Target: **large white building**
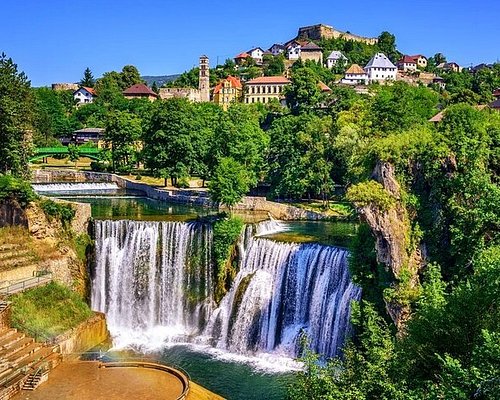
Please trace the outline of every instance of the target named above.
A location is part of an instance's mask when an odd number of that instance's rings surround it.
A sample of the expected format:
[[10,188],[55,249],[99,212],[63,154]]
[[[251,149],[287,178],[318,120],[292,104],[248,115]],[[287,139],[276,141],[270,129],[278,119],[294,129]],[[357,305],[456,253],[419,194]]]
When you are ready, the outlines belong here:
[[396,80],[397,72],[397,68],[388,58],[385,54],[381,53],[376,53],[372,58],[367,64],[364,69],[368,77],[369,83],[376,82],[381,82],[392,81]]

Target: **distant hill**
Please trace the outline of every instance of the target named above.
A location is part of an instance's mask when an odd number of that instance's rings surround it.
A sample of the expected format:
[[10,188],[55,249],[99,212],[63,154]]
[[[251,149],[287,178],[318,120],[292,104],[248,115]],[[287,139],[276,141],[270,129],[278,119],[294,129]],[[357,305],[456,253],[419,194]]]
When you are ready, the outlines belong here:
[[151,86],[155,81],[157,85],[159,87],[168,82],[172,81],[176,79],[181,75],[179,74],[175,74],[177,75],[154,76],[144,76],[140,77],[145,81],[148,86]]

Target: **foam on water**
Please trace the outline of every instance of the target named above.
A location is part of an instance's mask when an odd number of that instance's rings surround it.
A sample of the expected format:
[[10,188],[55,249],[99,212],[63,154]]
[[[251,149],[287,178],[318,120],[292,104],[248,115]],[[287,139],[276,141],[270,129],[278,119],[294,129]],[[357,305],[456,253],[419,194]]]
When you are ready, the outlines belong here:
[[116,183],[112,182],[90,183],[91,182],[85,183],[55,183],[39,184],[35,183],[31,185],[36,192],[43,193],[73,192],[86,192],[105,191],[116,190],[120,189]]
[[202,223],[121,221],[96,221],[96,265],[92,280],[92,308],[106,313],[115,348],[133,347],[145,352],[156,351],[167,346],[187,344],[224,360],[249,363],[258,368],[273,370],[287,370],[298,367],[292,359],[298,355],[300,336],[306,334],[314,351],[328,357],[337,355],[350,329],[349,320],[350,301],[359,299],[361,290],[351,282],[347,265],[347,250],[315,244],[280,243],[255,236],[281,227],[279,220],[246,227],[239,242],[240,265],[229,289],[218,305],[215,301],[215,282],[217,270],[212,260],[212,230],[210,225]]

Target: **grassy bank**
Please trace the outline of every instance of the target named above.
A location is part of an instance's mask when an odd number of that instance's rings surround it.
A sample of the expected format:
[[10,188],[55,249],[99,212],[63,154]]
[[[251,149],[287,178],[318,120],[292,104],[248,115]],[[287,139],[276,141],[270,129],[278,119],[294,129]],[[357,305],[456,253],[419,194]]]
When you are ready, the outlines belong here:
[[78,294],[59,284],[53,282],[45,286],[36,288],[11,297],[12,305],[12,326],[33,335],[43,339],[52,338],[76,326],[91,316],[92,312],[89,307]]

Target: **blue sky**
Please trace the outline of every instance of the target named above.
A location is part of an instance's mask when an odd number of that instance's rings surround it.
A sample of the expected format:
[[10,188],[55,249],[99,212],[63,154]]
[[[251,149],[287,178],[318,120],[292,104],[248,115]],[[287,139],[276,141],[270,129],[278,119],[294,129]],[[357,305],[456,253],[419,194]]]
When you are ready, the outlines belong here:
[[213,65],[254,46],[268,47],[275,42],[283,42],[295,36],[299,26],[323,23],[364,36],[377,36],[383,30],[396,34],[398,50],[413,54],[420,53],[430,56],[439,51],[444,53],[450,61],[456,61],[465,66],[482,62],[493,62],[500,59],[500,0],[467,1],[463,0],[432,0],[419,1],[359,0],[349,1],[327,0],[306,1],[256,0],[239,1],[147,0],[0,0],[0,49],[13,59],[28,75],[34,86],[48,85],[53,82],[74,82],[80,79],[86,66],[90,67],[96,77],[107,71],[120,69],[127,64],[137,65],[142,75],[161,75],[179,73],[194,66],[200,54],[208,54]]

